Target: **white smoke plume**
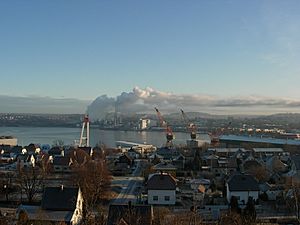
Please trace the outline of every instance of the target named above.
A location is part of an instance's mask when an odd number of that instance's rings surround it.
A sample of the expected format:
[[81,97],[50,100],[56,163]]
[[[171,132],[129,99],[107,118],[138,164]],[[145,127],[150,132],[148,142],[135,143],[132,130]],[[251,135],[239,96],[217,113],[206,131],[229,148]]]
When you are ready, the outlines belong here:
[[155,113],[154,107],[158,107],[161,112],[166,113],[171,113],[178,112],[181,108],[187,111],[212,113],[213,114],[269,114],[281,112],[300,112],[300,101],[298,100],[282,98],[274,98],[259,96],[236,97],[232,98],[223,98],[207,95],[193,94],[177,94],[158,91],[148,87],[143,89],[136,87],[130,92],[124,92],[115,98],[113,98],[103,95],[94,100],[88,107],[88,113],[92,121],[93,120],[104,119],[107,113],[113,113],[117,108],[117,111],[123,114],[142,113]]

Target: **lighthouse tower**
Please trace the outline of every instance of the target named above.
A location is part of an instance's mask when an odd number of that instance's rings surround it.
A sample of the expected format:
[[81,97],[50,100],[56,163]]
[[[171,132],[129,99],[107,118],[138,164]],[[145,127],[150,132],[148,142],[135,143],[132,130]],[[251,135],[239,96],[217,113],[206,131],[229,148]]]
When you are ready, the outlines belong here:
[[89,120],[88,115],[85,115],[82,126],[81,134],[80,138],[79,147],[89,147],[90,143],[89,142]]

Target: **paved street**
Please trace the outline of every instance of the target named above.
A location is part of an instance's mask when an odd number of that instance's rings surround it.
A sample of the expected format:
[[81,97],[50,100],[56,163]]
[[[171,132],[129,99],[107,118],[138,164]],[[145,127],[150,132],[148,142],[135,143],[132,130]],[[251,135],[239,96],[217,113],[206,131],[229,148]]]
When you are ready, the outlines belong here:
[[130,201],[134,203],[136,202],[137,198],[137,192],[142,185],[144,178],[140,176],[141,174],[141,166],[143,162],[139,160],[139,161],[136,162],[136,169],[133,171],[131,176],[114,177],[112,183],[113,186],[117,186],[121,187],[121,191],[119,195],[113,200],[112,199],[112,203],[118,204],[127,203]]

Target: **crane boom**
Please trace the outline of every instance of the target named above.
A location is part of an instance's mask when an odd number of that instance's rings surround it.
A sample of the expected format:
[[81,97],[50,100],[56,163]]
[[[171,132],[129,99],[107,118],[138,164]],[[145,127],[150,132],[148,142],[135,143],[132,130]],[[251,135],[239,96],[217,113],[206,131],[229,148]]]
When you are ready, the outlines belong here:
[[197,126],[193,123],[191,123],[189,119],[183,110],[181,108],[182,117],[186,126],[187,130],[190,132],[190,136],[192,140],[195,140],[197,137]]
[[158,109],[155,106],[155,108],[159,122],[161,127],[165,128],[166,137],[167,141],[167,145],[168,147],[172,146],[172,141],[174,138],[174,136],[171,128],[163,118],[163,117]]
[[231,124],[231,122],[229,122],[226,126],[226,127],[221,129],[221,131],[220,129],[218,133],[217,131],[214,133],[209,133],[209,135],[211,139],[211,144],[215,146],[218,145],[220,140],[219,141],[220,137],[221,136],[222,136],[225,130],[227,130]]

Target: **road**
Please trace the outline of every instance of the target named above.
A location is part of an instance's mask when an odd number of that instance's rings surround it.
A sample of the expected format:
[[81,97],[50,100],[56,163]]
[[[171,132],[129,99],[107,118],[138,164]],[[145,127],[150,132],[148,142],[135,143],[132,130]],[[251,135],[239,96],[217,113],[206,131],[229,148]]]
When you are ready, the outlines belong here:
[[145,178],[141,177],[142,167],[143,161],[137,159],[136,164],[136,169],[132,172],[131,176],[114,177],[112,183],[113,186],[117,186],[121,187],[121,191],[119,195],[114,199],[112,200],[112,204],[124,204],[129,202],[130,200],[132,203],[136,203],[137,199],[137,193],[140,188],[142,186],[144,179]]

